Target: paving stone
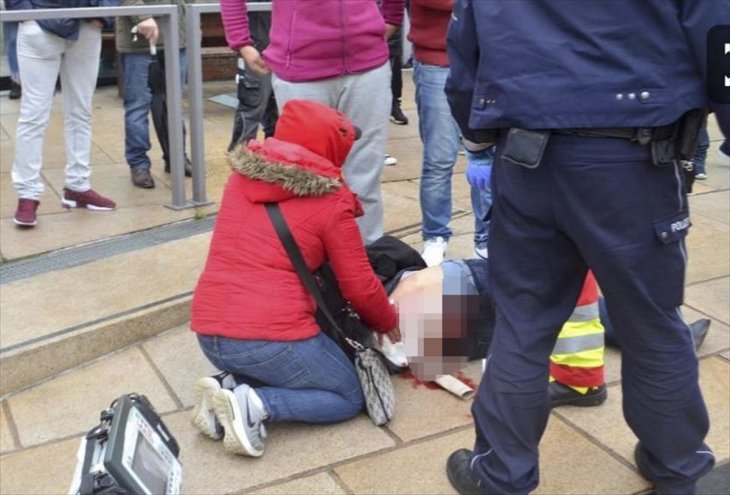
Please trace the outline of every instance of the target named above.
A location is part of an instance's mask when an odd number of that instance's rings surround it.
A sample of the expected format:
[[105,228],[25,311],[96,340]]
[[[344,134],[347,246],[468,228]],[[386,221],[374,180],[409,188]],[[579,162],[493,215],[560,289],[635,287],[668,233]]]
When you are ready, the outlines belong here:
[[181,445],[181,463],[191,468],[183,470],[183,483],[182,492],[186,494],[207,494],[239,491],[272,482],[349,459],[392,447],[395,443],[386,433],[374,426],[364,414],[352,420],[335,425],[322,426],[295,424],[282,424],[267,425],[266,451],[261,458],[244,457],[225,453],[222,443],[213,441],[202,435],[190,423],[189,410],[167,416],[163,420]]
[[205,357],[199,347],[195,335],[190,329],[189,323],[182,326],[152,338],[142,344],[145,349],[184,406],[188,407],[194,404],[193,384],[198,378],[210,375],[218,371],[214,367]]
[[391,135],[386,147],[386,152],[397,158],[398,162],[395,166],[385,166],[383,171],[382,178],[382,183],[388,183],[396,181],[412,180],[416,180],[421,177],[422,167],[422,144],[418,136],[398,139],[394,139]]
[[283,483],[273,485],[247,493],[258,495],[343,495],[346,493],[328,473],[321,473],[316,475],[304,477]]
[[540,445],[540,483],[534,495],[562,494],[621,494],[635,493],[649,487],[649,484],[634,471],[616,459],[609,453],[597,446],[579,432],[553,415],[549,421],[548,427]]
[[[622,393],[619,385],[609,387],[608,401],[602,406],[593,408],[562,407],[554,413],[565,418],[601,443],[621,456],[629,462],[633,464],[633,449],[637,439],[623,420],[622,404]],[[715,357],[700,360],[700,381],[703,393],[710,415],[711,427],[706,442],[713,448],[718,463],[728,459],[730,455],[730,397],[727,392],[730,385],[730,364]]]
[[[4,347],[19,343],[98,318],[181,294],[193,289],[204,263],[210,236],[207,232],[173,243],[167,243],[140,251],[131,252],[66,270],[52,272],[3,285],[0,303],[0,333]],[[100,285],[85,283],[91,273],[104,274],[105,279],[113,282],[102,290]],[[164,283],[149,277],[148,273],[159,273],[160,267],[167,267]],[[43,306],[38,306],[37,294],[44,294]],[[27,308],[36,308],[30,322]],[[74,297],[69,297],[69,287],[73,287]]]
[[392,193],[388,190],[384,189],[382,193],[385,209],[388,211],[398,211],[399,215],[387,215],[384,220],[384,231],[389,232],[420,224],[421,220],[421,215],[418,200],[411,197],[396,193]]
[[[402,440],[407,442],[473,423],[471,412],[472,401],[460,399],[432,383],[422,383],[415,379],[411,373],[392,376],[396,394],[396,412],[392,421],[387,425],[388,429],[394,433]],[[468,364],[462,372],[456,375],[467,377],[474,385],[478,385],[481,377],[481,361],[476,361]],[[424,415],[424,406],[427,407],[428,413]]]
[[16,495],[26,494],[31,495],[55,495],[68,493],[76,464],[76,454],[80,443],[81,435],[79,437],[60,442],[8,454],[0,457],[0,463],[2,467],[2,476],[0,476],[0,493]]
[[378,455],[336,467],[334,471],[348,488],[358,495],[375,494],[379,495],[396,494],[443,495],[456,493],[446,477],[445,466],[448,456],[455,450],[461,448],[472,448],[474,441],[474,428],[466,427],[457,432],[404,447]]
[[730,277],[725,277],[690,285],[685,290],[685,305],[689,306],[725,324],[730,324]]
[[160,414],[176,409],[176,405],[161,382],[138,348],[131,348],[84,367],[75,370],[13,396],[8,400],[22,445],[26,447],[88,431],[99,422],[99,413],[120,395],[134,392],[146,395]]
[[5,400],[0,403],[0,454],[4,454],[12,451],[16,449],[16,445],[11,432],[9,423],[5,411]]
[[[691,284],[730,274],[730,225],[718,220],[718,215],[711,218],[696,213],[693,208],[692,213],[692,221],[693,225],[687,238],[688,262],[686,284]],[[726,207],[730,210],[730,204]],[[723,193],[727,196],[727,192]]]
[[719,355],[721,356],[727,360],[730,361],[730,350],[728,351],[723,352]]
[[114,236],[145,229],[193,217],[195,213],[194,210],[173,211],[160,205],[148,205],[132,208],[122,208],[109,212],[101,212],[75,208],[66,214],[43,215],[39,218],[37,227],[33,229],[17,229],[11,221],[0,222],[0,245],[4,256],[9,259],[13,259],[86,243]]
[[726,191],[717,191],[711,193],[692,196],[690,200],[690,207],[693,216],[699,215],[710,218],[716,221],[724,223],[726,225],[730,225],[730,198]]

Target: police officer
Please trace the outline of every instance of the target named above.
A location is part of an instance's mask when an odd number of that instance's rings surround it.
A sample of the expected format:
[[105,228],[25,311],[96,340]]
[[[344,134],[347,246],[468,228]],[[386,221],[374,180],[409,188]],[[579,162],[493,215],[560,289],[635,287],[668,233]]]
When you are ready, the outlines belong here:
[[684,240],[690,226],[684,182],[687,157],[707,106],[714,107],[725,137],[730,136],[729,106],[711,105],[705,89],[707,31],[716,24],[730,24],[730,5],[724,0],[648,0],[641,2],[538,0],[457,0],[449,32],[450,78],[446,87],[452,111],[472,151],[496,141],[497,147],[493,185],[494,202],[489,247],[497,322],[485,374],[473,407],[476,431],[474,452],[462,449],[451,454],[446,468],[450,480],[460,493],[528,493],[538,486],[538,447],[550,410],[547,389],[549,356],[561,325],[570,316],[589,267],[594,272],[623,345],[622,376],[625,419],[639,440],[634,454],[640,470],[661,495],[693,493],[697,479],[712,468],[715,456],[703,441],[710,423],[698,382],[698,365],[690,332],[680,315],[687,255]]

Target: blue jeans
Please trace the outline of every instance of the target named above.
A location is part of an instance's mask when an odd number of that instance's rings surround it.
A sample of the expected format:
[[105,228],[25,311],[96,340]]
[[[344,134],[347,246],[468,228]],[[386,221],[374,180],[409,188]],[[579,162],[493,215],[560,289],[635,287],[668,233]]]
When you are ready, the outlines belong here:
[[[486,248],[489,235],[489,226],[490,222],[487,217],[491,208],[492,202],[491,183],[487,188],[483,189],[471,187],[471,201],[473,209],[474,219],[474,246],[480,248]],[[479,158],[474,161],[479,162],[483,162],[483,165],[493,165],[494,157],[494,149],[493,147],[479,154]]]
[[702,173],[706,173],[706,169],[705,167],[707,152],[709,148],[709,136],[706,125],[701,131],[698,138],[697,148],[693,159],[695,175]]
[[[460,133],[458,127],[451,114],[444,88],[449,71],[448,67],[433,66],[414,61],[413,79],[416,86],[416,99],[419,121],[419,132],[423,145],[423,160],[420,187],[420,201],[423,219],[422,234],[424,239],[439,237],[449,239],[453,232],[448,226],[452,213],[452,193],[451,182],[460,144]],[[488,209],[485,205],[485,199],[479,192],[471,191],[472,205],[476,219],[475,226],[475,244],[484,245],[488,236],[487,227],[482,221]]]
[[[148,85],[148,74],[151,57],[148,53],[122,53],[121,58],[124,76],[125,144],[125,158],[131,168],[140,167],[150,169],[151,163],[147,153],[150,149],[149,120],[150,106],[152,95]],[[185,49],[180,49],[180,58],[181,78],[183,85],[187,77],[187,60]],[[160,52],[159,57],[163,56]]]
[[14,82],[18,83],[20,79],[19,74],[19,69],[17,53],[17,46],[18,22],[6,22],[3,27],[4,31],[4,37],[6,46],[8,63],[11,78]]
[[237,379],[253,386],[263,402],[270,421],[297,421],[309,423],[333,423],[350,419],[362,411],[364,402],[362,389],[353,364],[340,347],[321,332],[317,337],[296,341],[271,341],[231,339],[217,336],[198,335],[199,344],[209,361],[219,369],[233,373]]

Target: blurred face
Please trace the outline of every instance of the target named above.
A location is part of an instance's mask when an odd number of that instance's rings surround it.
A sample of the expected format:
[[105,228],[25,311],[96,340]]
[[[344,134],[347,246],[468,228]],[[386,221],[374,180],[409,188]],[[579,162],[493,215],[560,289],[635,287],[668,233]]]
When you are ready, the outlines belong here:
[[[466,328],[467,318],[471,311],[478,310],[479,301],[477,296],[458,295],[444,295],[443,288],[460,282],[448,273],[444,280],[444,273],[441,267],[432,267],[415,273],[401,282],[392,295],[398,309],[400,329],[403,337],[404,350],[414,375],[421,380],[426,381],[434,380],[438,375],[454,373],[466,364],[466,353],[463,347],[466,340]],[[467,294],[466,289],[459,294]]]

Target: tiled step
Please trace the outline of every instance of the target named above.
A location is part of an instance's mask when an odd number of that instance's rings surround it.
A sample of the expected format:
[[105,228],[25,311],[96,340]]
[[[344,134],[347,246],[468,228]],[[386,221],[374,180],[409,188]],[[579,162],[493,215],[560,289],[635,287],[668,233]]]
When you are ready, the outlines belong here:
[[204,263],[210,236],[209,232],[154,246],[134,250],[70,268],[57,270],[2,284],[0,304],[0,395],[5,396],[69,369],[188,321],[190,296]]

